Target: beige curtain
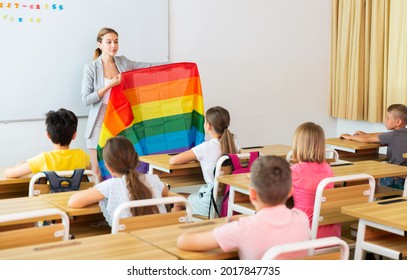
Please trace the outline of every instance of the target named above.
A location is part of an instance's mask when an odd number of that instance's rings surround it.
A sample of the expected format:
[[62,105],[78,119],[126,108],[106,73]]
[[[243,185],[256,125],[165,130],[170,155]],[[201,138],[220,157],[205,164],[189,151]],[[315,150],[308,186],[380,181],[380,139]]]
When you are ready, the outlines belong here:
[[387,80],[388,82],[387,87],[387,91],[383,98],[388,105],[395,103],[407,104],[407,1],[403,0],[392,0],[390,5],[389,42],[388,71]]
[[407,1],[401,0],[332,0],[332,32],[331,55],[331,97],[330,108],[331,116],[352,120],[367,120],[373,122],[381,122],[387,107],[394,103],[406,103],[407,94],[406,90],[407,48],[407,23],[405,17],[407,13]]

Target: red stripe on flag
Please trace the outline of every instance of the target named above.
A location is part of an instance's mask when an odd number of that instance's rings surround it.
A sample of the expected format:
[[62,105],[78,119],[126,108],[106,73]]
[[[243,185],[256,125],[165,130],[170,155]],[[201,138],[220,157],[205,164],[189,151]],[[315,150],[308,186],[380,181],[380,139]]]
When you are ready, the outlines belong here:
[[[197,77],[199,78],[199,74],[198,69],[195,63],[187,63],[175,63],[157,66],[149,67],[150,68],[137,69],[125,72],[122,73],[122,78],[124,78],[122,82],[119,86],[124,90],[137,87],[160,83],[167,83],[172,81]],[[134,75],[135,72],[138,75]]]
[[131,124],[134,118],[132,111],[131,105],[124,94],[120,90],[118,87],[114,87],[111,92],[110,99],[106,110],[106,114],[104,120],[104,124],[108,129],[114,136],[118,134],[123,130],[129,125]]

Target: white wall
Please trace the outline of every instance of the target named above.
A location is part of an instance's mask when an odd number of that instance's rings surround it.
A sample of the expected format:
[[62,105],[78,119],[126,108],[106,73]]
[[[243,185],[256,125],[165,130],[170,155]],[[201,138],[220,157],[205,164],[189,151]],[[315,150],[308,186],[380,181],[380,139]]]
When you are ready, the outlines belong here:
[[342,133],[347,133],[352,134],[356,131],[358,130],[371,133],[378,132],[383,132],[387,131],[383,123],[372,123],[365,121],[350,121],[342,119],[337,119],[337,135],[339,135]]
[[325,130],[327,136],[334,136],[336,132],[336,121],[328,115],[329,94],[330,33],[331,1],[321,0],[306,1],[300,0],[170,0],[170,61],[195,61],[200,71],[205,105],[205,109],[215,105],[221,105],[228,109],[232,116],[231,131],[235,133],[241,146],[277,143],[291,144],[293,131],[302,122],[313,121],[321,125]]
[[[197,62],[200,72],[206,109],[217,104],[228,108],[232,116],[231,131],[235,133],[241,146],[277,143],[291,144],[292,133],[299,124],[306,121],[313,121],[321,125],[325,130],[327,137],[334,137],[343,132],[353,132],[360,129],[378,131],[384,128],[382,125],[338,120],[329,117],[329,82],[331,7],[331,1],[318,0],[170,0],[170,58],[172,62],[185,61]],[[46,139],[44,121],[0,124],[0,166],[9,166],[51,148],[50,142]],[[80,119],[78,136],[71,146],[85,148],[84,133],[86,119]]]
[[[66,3],[57,3],[58,10],[44,9],[43,4],[50,3],[45,0],[41,0],[34,3],[40,5],[41,9],[19,8],[6,8],[6,4],[0,10],[1,19],[0,30],[2,44],[0,49],[2,54],[0,73],[0,90],[2,97],[0,104],[0,120],[15,120],[41,118],[46,111],[63,107],[72,111],[79,116],[87,115],[88,109],[83,103],[80,97],[80,91],[84,64],[90,61],[97,46],[96,39],[97,33],[104,25],[113,28],[120,34],[120,45],[119,54],[125,54],[129,58],[142,61],[167,61],[168,51],[168,0],[78,0],[60,1]],[[35,16],[40,16],[41,23],[29,23],[28,19]],[[4,20],[3,15],[16,18],[14,22]],[[22,22],[16,22],[21,16]],[[60,11],[59,4],[63,4]],[[24,46],[24,51],[19,50]]]

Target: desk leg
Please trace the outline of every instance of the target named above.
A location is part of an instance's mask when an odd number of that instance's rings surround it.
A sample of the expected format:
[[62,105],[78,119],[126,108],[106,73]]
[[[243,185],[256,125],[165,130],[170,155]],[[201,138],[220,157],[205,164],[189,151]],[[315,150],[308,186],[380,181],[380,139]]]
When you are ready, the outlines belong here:
[[154,169],[152,164],[149,164],[148,174],[153,174],[153,171]]
[[360,260],[365,259],[366,253],[366,252],[362,250],[362,244],[364,241],[366,229],[366,226],[363,220],[359,218],[359,222],[357,232],[356,244],[355,247],[354,260]]
[[229,194],[228,207],[227,215],[228,219],[232,217],[233,215],[234,198],[235,194],[235,190],[233,186],[230,186]]
[[149,164],[148,174],[153,174],[154,169],[157,170],[162,171],[166,173],[171,173],[171,171],[172,170],[168,169],[158,166],[151,164]]
[[[378,244],[375,242],[370,242],[370,238],[372,238],[372,233],[368,233],[369,238],[365,237],[367,232],[366,227],[370,227],[376,229],[389,233],[389,235],[394,235],[405,236],[405,230],[399,229],[389,226],[387,226],[370,221],[361,219],[359,221],[358,232],[356,242],[355,255],[355,259],[365,259],[366,252],[370,252],[393,259],[398,260],[401,258],[401,251],[397,250],[391,248],[391,244],[386,244],[386,242],[382,244]],[[396,236],[393,237],[397,240]],[[378,233],[381,235],[383,233]]]

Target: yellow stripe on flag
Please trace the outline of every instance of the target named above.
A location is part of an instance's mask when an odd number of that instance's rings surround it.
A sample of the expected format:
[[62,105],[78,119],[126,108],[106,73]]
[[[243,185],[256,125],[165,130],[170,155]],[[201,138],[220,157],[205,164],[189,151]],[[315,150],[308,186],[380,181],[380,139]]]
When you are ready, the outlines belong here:
[[98,144],[100,147],[104,147],[104,144],[105,146],[107,140],[116,135],[112,135],[112,134],[105,125],[106,124],[102,124],[101,132],[100,135]]
[[133,124],[148,120],[182,114],[189,113],[193,110],[197,111],[199,114],[203,115],[203,99],[202,95],[194,94],[190,95],[158,101],[150,102],[139,105],[132,106],[133,113],[134,117]]

